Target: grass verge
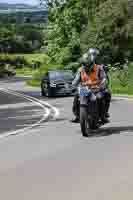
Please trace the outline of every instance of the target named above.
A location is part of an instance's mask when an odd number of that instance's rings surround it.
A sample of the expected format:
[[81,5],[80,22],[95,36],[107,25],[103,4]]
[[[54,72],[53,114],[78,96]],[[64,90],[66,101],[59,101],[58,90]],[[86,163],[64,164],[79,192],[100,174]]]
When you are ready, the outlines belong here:
[[26,75],[24,76],[28,75],[32,75],[33,74],[35,70],[30,69],[32,68],[25,67],[21,69],[16,69],[16,74],[19,75]]
[[28,85],[34,87],[40,87],[41,83],[41,81],[37,80],[28,80],[26,81],[26,85]]
[[[112,87],[112,93],[114,94],[129,95],[129,96],[133,95],[133,64],[131,64],[130,66],[129,64],[128,74],[129,74],[127,78],[128,80],[127,85],[126,83],[124,87],[122,84],[123,81],[120,81],[118,78],[118,74],[122,72],[116,71],[118,72],[113,72],[112,76],[111,74],[112,80],[111,79],[112,85],[111,83]],[[40,80],[34,78],[35,77],[34,75],[33,79],[29,81],[27,81],[27,84],[31,86],[34,86],[39,87],[40,85]],[[124,79],[123,79],[124,81],[126,80]]]
[[[122,95],[127,94],[133,95],[133,92],[128,90],[128,86],[124,87],[123,88],[120,84],[116,83],[118,84],[115,83],[112,83],[112,93],[115,94],[124,94]],[[26,81],[26,84],[30,86],[36,87],[40,87],[41,81],[39,80],[35,80],[34,79]]]

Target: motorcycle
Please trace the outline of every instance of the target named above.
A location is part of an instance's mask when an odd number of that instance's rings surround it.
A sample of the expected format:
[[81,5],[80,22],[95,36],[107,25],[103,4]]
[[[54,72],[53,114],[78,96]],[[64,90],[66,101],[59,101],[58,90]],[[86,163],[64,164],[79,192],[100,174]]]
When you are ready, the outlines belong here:
[[88,137],[90,133],[91,134],[92,134],[94,130],[98,130],[99,128],[102,124],[100,123],[101,111],[101,110],[105,104],[104,95],[101,91],[101,93],[96,92],[92,92],[91,90],[86,87],[87,88],[80,88],[79,95],[80,99],[83,98],[85,98],[86,102],[86,104],[84,104],[80,103],[80,125],[82,134],[84,137]]

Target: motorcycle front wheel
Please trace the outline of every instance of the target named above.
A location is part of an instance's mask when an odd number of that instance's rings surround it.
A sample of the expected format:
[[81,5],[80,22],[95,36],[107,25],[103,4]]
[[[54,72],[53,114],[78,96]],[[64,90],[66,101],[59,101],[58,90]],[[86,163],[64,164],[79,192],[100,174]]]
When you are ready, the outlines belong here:
[[86,107],[80,107],[80,125],[83,138],[84,137],[88,137],[89,125],[88,115],[88,111]]

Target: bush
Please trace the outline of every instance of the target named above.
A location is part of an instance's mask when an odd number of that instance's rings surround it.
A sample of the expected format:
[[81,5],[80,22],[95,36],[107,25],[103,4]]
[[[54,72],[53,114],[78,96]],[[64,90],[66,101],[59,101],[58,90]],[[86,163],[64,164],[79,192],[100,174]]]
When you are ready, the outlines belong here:
[[24,57],[25,56],[19,56],[5,55],[1,54],[0,57],[0,63],[7,64],[8,64],[17,68],[22,68],[24,66],[28,65],[28,63]]
[[125,64],[119,68],[114,68],[117,70],[112,70],[111,73],[112,81],[111,79],[112,85],[112,91],[113,93],[122,94],[133,94],[133,78],[132,80],[133,74],[133,64],[130,63],[129,65]]
[[28,66],[29,64],[25,58],[23,57],[25,56],[19,57],[21,56],[17,56],[13,58],[15,59],[12,61],[12,64],[16,66],[16,68],[21,68],[25,66]]
[[39,68],[42,64],[50,62],[49,61],[49,57],[47,55],[43,54],[35,53],[37,54],[7,54],[9,55],[5,54],[0,54],[0,63],[7,64],[9,64],[15,67],[15,68],[19,68],[20,69],[24,67],[27,67],[35,69]]
[[35,70],[32,75],[32,79],[35,80],[41,80],[42,75],[41,74],[39,70]]
[[65,67],[65,69],[71,70],[75,73],[80,66],[80,63],[78,62],[71,62],[70,64]]
[[128,94],[133,94],[133,63],[130,63],[128,69]]
[[52,63],[50,64],[51,63],[47,64],[41,65],[41,67],[33,72],[32,79],[35,80],[41,80],[43,76],[47,73],[48,70],[58,69],[62,69],[65,67],[61,65],[53,64]]

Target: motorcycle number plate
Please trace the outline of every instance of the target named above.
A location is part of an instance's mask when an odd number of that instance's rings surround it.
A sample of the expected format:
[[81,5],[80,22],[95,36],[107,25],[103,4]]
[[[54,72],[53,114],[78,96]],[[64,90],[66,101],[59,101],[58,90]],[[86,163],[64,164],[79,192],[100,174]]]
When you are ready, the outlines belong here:
[[90,96],[91,92],[91,91],[86,88],[80,88],[79,92],[80,96]]

